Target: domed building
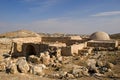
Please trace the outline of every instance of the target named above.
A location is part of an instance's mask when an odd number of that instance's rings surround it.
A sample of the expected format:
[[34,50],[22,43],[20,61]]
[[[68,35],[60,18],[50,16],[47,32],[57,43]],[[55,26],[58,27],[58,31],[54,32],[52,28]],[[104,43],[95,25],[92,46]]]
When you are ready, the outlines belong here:
[[95,33],[91,34],[90,39],[91,40],[87,42],[87,46],[89,47],[93,47],[95,48],[98,47],[96,48],[100,47],[98,48],[102,47],[108,49],[110,47],[114,49],[114,48],[118,46],[118,41],[114,40],[111,40],[108,34],[104,32],[100,31],[101,32],[93,32]]
[[104,32],[97,32],[93,33],[90,37],[91,40],[110,40],[110,38],[108,34]]

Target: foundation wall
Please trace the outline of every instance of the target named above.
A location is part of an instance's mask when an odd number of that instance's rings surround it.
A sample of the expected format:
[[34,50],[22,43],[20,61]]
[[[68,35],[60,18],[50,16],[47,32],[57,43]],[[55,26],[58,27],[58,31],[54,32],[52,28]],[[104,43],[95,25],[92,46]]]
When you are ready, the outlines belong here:
[[69,46],[65,47],[62,47],[61,50],[61,55],[64,56],[72,56],[71,49],[71,47]]
[[115,43],[95,43],[91,42],[93,43],[89,42],[87,44],[88,47],[107,47],[105,48],[110,47],[115,47]]
[[0,38],[0,54],[2,55],[4,53],[9,53],[11,51],[12,41],[11,39],[4,38]]
[[66,43],[69,39],[70,41],[70,37],[42,37],[42,40],[40,41],[45,42],[59,42]]

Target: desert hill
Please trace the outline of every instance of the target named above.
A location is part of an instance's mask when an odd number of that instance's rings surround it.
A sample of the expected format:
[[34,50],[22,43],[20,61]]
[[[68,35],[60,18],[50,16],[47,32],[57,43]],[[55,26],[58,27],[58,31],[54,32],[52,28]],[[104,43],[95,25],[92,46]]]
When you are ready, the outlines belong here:
[[117,34],[112,34],[109,36],[113,39],[120,39],[120,33],[115,33]]
[[20,30],[16,31],[8,32],[0,34],[0,38],[17,38],[30,37],[36,37],[40,36],[36,33],[28,30]]

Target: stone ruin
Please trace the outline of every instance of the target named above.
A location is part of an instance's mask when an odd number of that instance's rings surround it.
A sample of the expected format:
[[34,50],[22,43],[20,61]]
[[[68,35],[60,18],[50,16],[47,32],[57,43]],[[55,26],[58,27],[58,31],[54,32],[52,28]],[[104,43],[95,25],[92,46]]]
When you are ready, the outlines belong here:
[[[6,39],[0,39],[0,53],[7,53],[5,54],[1,54],[1,56],[4,55],[4,58],[1,58],[0,67],[0,71],[5,71],[8,73],[13,73],[11,74],[20,73],[29,73],[42,76],[46,76],[45,75],[43,71],[49,67],[51,67],[50,66],[59,68],[64,62],[65,59],[64,56],[87,56],[93,52],[91,51],[93,51],[99,48],[99,50],[116,50],[116,49],[118,46],[118,42],[115,40],[110,40],[107,34],[102,33],[102,35],[100,35],[100,31],[99,33],[95,33],[91,35],[90,39],[83,39],[77,36],[77,38],[75,38],[75,35],[73,38],[69,37],[30,37],[24,38]],[[87,62],[87,67],[81,66],[73,66],[73,70],[70,72],[65,72],[63,75],[59,74],[55,74],[50,76],[55,77],[63,78],[66,77],[72,78],[79,77],[83,75],[88,76],[94,73],[99,76],[104,76],[101,71],[106,72],[110,71],[113,66],[111,63],[104,63],[99,61],[97,62],[94,60],[89,59]],[[100,36],[104,35],[103,36],[103,37]],[[101,70],[102,69],[104,70]]]

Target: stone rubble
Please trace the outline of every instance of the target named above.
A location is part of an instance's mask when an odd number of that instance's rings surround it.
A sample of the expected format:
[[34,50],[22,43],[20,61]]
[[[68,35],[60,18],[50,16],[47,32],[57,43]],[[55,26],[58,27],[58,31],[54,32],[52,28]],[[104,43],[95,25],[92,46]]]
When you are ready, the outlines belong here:
[[[58,51],[57,55],[52,55],[52,57],[50,57],[50,53],[47,51],[45,52],[40,54],[40,56],[30,55],[27,60],[26,57],[20,57],[16,59],[14,57],[13,59],[10,57],[5,58],[3,62],[2,60],[0,63],[0,71],[6,71],[8,73],[15,74],[19,73],[23,73],[28,74],[28,73],[40,76],[44,77],[43,76],[59,79],[73,79],[80,78],[84,76],[96,76],[100,77],[109,76],[117,76],[113,73],[112,69],[114,66],[113,64],[109,62],[105,62],[98,60],[97,60],[90,58],[86,60],[84,64],[86,64],[86,66],[75,65],[71,65],[70,63],[72,58],[76,60],[82,60],[78,58],[82,58],[80,57],[75,57],[77,58],[69,57],[61,56],[59,51]],[[71,67],[71,69],[67,71],[65,71],[61,68],[63,67],[62,64],[66,64],[67,65],[69,64]],[[51,67],[56,73],[47,74],[43,71],[45,70],[49,70]]]

